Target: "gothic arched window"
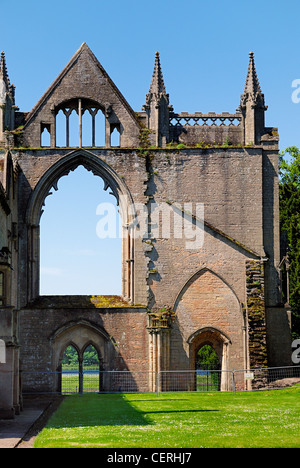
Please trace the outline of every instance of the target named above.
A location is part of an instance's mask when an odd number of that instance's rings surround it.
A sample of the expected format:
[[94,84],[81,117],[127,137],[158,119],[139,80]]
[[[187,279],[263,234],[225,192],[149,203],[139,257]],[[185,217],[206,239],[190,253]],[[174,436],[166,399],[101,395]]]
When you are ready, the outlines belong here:
[[88,147],[105,146],[105,123],[104,108],[97,103],[87,99],[76,98],[65,102],[58,106],[55,111],[56,115],[56,146],[67,147]]

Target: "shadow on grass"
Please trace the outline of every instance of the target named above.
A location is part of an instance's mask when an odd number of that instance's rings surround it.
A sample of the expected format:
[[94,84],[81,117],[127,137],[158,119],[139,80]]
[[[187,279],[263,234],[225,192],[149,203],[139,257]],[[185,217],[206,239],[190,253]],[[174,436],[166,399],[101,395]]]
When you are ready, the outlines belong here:
[[179,410],[170,410],[152,411],[148,411],[143,413],[146,414],[152,414],[167,413],[165,414],[172,413],[193,413],[212,412],[216,412],[220,410],[201,409],[189,410],[183,410],[177,409]]
[[[168,413],[193,413],[213,412],[219,410],[192,409],[188,410],[184,409],[161,409],[155,410],[152,405],[157,401],[149,399],[149,410],[140,410],[136,408],[122,394],[106,395],[79,395],[66,397],[57,411],[48,422],[47,428],[61,428],[97,426],[126,426],[130,425],[139,426],[151,425],[156,424],[149,415]],[[148,401],[146,400],[133,400],[136,401]]]

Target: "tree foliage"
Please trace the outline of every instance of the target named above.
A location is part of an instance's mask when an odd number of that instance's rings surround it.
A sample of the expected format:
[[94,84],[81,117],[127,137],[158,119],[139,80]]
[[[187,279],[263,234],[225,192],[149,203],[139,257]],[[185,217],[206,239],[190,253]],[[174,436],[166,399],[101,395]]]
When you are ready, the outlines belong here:
[[[63,367],[67,367],[78,368],[79,365],[78,354],[75,348],[71,345],[66,348],[63,356],[62,363]],[[98,354],[95,348],[91,345],[86,348],[86,349],[83,355],[83,367],[95,366],[99,366],[99,359]]]
[[280,207],[280,223],[281,233],[286,236],[290,266],[289,274],[290,290],[290,302],[292,314],[292,330],[293,338],[300,337],[300,150],[294,146],[288,148],[279,155],[279,185]]
[[197,369],[208,370],[217,370],[220,368],[218,356],[216,352],[213,347],[207,344],[202,346],[199,350],[197,354],[196,361],[196,367]]

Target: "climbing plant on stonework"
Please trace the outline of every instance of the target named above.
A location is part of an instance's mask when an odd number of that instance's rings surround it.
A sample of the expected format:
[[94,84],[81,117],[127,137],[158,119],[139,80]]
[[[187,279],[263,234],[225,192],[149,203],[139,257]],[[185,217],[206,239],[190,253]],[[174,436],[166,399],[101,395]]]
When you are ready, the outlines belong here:
[[279,158],[279,185],[280,207],[280,226],[282,237],[286,239],[286,245],[288,249],[288,253],[290,265],[289,275],[290,291],[290,301],[292,316],[292,332],[293,338],[300,338],[300,150],[293,146],[280,153]]

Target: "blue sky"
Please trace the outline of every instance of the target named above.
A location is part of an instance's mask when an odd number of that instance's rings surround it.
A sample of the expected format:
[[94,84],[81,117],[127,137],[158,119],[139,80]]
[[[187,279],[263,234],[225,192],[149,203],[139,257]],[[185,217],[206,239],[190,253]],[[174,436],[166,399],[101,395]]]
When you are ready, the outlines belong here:
[[[41,293],[62,295],[67,294],[121,294],[121,239],[114,235],[117,231],[120,220],[115,198],[103,189],[104,184],[101,178],[95,176],[81,166],[58,181],[58,190],[46,198],[45,210],[41,217],[40,230],[41,254]],[[97,206],[102,203],[111,205],[116,228],[107,239],[100,238],[97,234],[98,223],[105,222],[104,228],[106,232],[108,228],[106,224],[107,214],[103,210],[101,215],[97,215]]]
[[[281,150],[291,145],[300,146],[300,104],[292,103],[293,81],[300,78],[300,4],[299,0],[250,0],[215,0],[211,2],[200,0],[153,0],[149,2],[133,0],[116,0],[112,2],[100,0],[55,0],[44,2],[33,0],[8,2],[0,0],[1,29],[0,49],[5,51],[9,75],[16,88],[16,102],[21,111],[30,111],[35,104],[83,42],[87,43],[134,110],[139,111],[144,103],[150,84],[156,49],[160,52],[161,61],[166,87],[175,112],[235,112],[245,83],[249,52],[253,50],[258,75],[268,108],[265,125],[279,127]],[[82,187],[86,181],[81,173],[80,180]],[[70,182],[69,192],[76,186]],[[53,201],[59,193],[62,189],[53,195]],[[45,265],[49,269],[55,266]]]

